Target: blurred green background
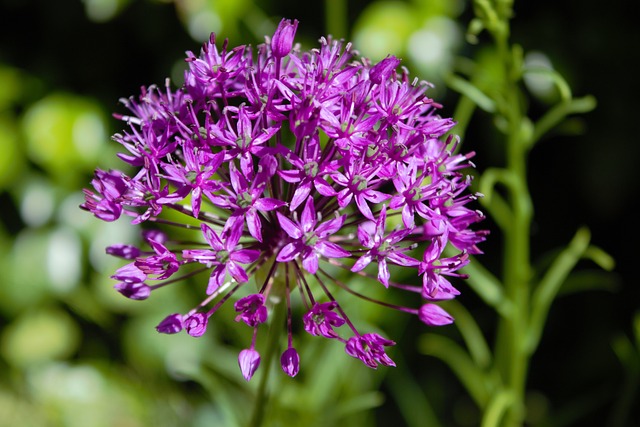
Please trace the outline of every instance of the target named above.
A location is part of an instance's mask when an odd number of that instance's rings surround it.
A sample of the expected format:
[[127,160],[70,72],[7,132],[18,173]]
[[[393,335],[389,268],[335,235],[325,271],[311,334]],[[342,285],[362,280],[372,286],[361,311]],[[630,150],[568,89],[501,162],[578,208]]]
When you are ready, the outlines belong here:
[[[114,291],[109,275],[120,264],[104,255],[105,245],[136,240],[135,230],[125,223],[105,224],[77,208],[94,169],[116,167],[117,144],[109,136],[122,128],[110,113],[124,111],[117,99],[137,94],[141,85],[163,84],[166,76],[180,84],[185,49],[196,52],[212,30],[233,44],[260,43],[282,17],[300,19],[297,40],[309,48],[326,32],[350,39],[364,56],[380,59],[390,52],[402,58],[413,74],[437,83],[431,95],[444,104],[444,115],[451,115],[458,96],[441,82],[462,55],[479,55],[483,45],[471,46],[465,40],[465,30],[472,14],[467,0],[348,1],[344,18],[331,18],[323,2],[236,0],[86,0],[82,1],[0,0],[0,426],[231,426],[248,407],[257,385],[242,382],[234,359],[248,332],[237,327],[229,310],[216,315],[216,326],[203,338],[159,336],[153,328],[163,316],[187,305],[191,295],[171,294],[143,304],[126,300]],[[599,104],[595,111],[569,121],[533,150],[530,160],[530,184],[537,212],[533,232],[534,256],[564,244],[582,224],[592,229],[592,241],[617,259],[615,275],[600,276],[585,262],[582,279],[573,289],[596,283],[596,289],[562,297],[554,304],[540,349],[532,361],[530,382],[533,425],[633,425],[638,409],[622,422],[617,417],[621,399],[636,399],[640,369],[640,292],[633,267],[639,238],[634,199],[640,188],[635,175],[640,149],[637,139],[637,96],[640,91],[636,70],[640,30],[630,1],[541,0],[516,2],[512,38],[529,53],[528,60],[560,70],[577,95],[594,94]],[[433,411],[445,426],[477,424],[477,411],[445,364],[420,352],[420,337],[426,333],[456,335],[454,328],[429,330],[414,320],[368,306],[358,314],[367,322],[380,326],[399,344],[392,355],[400,367],[371,371],[344,355],[343,349],[303,338],[303,374],[294,380],[279,378],[280,397],[273,405],[273,420],[296,420],[288,425],[382,425],[393,420],[410,425],[410,412]],[[472,119],[463,150],[478,152],[474,160],[480,171],[502,160],[490,118],[479,113]],[[461,282],[461,301],[488,329],[492,315]],[[533,116],[557,96],[541,82],[529,81]],[[500,241],[497,235],[484,244],[483,264],[498,270]]]

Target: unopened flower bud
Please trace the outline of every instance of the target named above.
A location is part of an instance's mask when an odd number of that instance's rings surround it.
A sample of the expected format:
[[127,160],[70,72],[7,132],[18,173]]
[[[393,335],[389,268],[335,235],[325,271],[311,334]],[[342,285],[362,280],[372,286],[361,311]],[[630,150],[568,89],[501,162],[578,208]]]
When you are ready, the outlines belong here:
[[297,20],[292,21],[287,19],[282,19],[272,38],[271,43],[272,53],[277,58],[281,58],[289,54],[292,48],[294,39],[298,24]]
[[428,303],[421,306],[419,310],[418,315],[419,319],[424,323],[430,326],[441,326],[449,324],[454,321],[453,317],[450,315],[443,309],[437,305]]
[[258,352],[253,349],[243,349],[239,354],[238,361],[243,377],[248,381],[250,380],[258,368],[260,363],[260,356]]

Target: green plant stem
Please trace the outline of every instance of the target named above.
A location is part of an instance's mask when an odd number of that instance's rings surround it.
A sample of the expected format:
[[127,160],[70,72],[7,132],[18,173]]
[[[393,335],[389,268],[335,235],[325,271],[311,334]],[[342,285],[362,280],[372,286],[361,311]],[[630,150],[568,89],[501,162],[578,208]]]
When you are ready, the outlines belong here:
[[270,326],[268,340],[266,350],[263,354],[262,367],[263,372],[260,382],[252,415],[248,427],[260,427],[264,420],[265,409],[268,402],[268,398],[267,387],[271,369],[273,358],[279,347],[279,343],[281,332],[284,328],[282,327],[285,317],[286,310],[282,303],[274,304],[273,311],[274,317]]
[[533,210],[526,177],[527,141],[523,141],[521,129],[523,118],[520,105],[519,92],[516,82],[518,78],[513,62],[513,57],[507,41],[508,31],[501,31],[495,38],[499,53],[505,68],[505,86],[502,92],[504,97],[501,112],[507,120],[507,162],[506,169],[510,172],[512,180],[512,189],[509,195],[512,208],[512,221],[504,230],[503,280],[506,294],[515,308],[506,316],[500,318],[496,348],[496,365],[501,373],[504,385],[513,399],[503,419],[503,426],[521,426],[525,417],[524,403],[529,357],[524,341],[528,327],[529,303],[531,270],[530,255],[530,229]]

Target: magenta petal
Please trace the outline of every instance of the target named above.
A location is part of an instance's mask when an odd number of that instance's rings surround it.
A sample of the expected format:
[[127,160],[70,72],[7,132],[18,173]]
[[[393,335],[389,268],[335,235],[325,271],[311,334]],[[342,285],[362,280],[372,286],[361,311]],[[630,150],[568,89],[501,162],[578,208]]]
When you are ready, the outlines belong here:
[[286,205],[286,202],[277,199],[269,198],[262,198],[257,200],[256,200],[253,206],[257,210],[262,212],[266,211],[270,211]]
[[316,218],[316,213],[314,204],[313,197],[309,197],[306,202],[301,217],[300,221],[302,230],[305,233],[311,231],[315,226],[317,221]]
[[373,248],[375,244],[374,238],[376,230],[376,225],[372,221],[368,221],[359,225],[358,228],[357,235],[359,240],[362,245],[368,248]]
[[223,243],[220,239],[216,232],[207,225],[206,223],[201,224],[201,228],[205,238],[211,247],[216,250],[220,250],[224,249]]
[[291,238],[296,239],[302,238],[303,234],[299,227],[291,220],[283,215],[279,212],[276,212],[277,217],[281,227]]
[[130,263],[118,269],[111,278],[118,280],[124,281],[130,283],[139,283],[143,282],[147,279],[147,275],[136,266],[135,263]]
[[340,258],[349,256],[350,252],[346,251],[336,244],[331,242],[325,241],[318,241],[315,246],[315,249],[324,256],[328,258]]
[[248,381],[250,380],[257,370],[260,364],[260,356],[258,352],[252,349],[244,349],[239,353],[238,360],[239,366],[241,370],[243,377]]
[[342,227],[345,221],[346,215],[342,215],[342,216],[335,218],[325,222],[318,226],[315,232],[316,235],[321,238],[337,233]]
[[416,266],[420,264],[419,261],[403,253],[399,252],[391,252],[387,254],[387,259],[395,264],[407,267],[412,266]]
[[314,183],[315,187],[320,194],[327,197],[334,196],[337,194],[334,188],[324,179],[320,177],[317,177],[314,181]]
[[234,262],[228,262],[227,265],[227,270],[231,276],[236,282],[240,283],[244,283],[248,281],[248,277],[246,271],[240,266]]
[[290,205],[290,210],[293,211],[301,204],[306,200],[310,193],[311,189],[311,182],[307,181],[300,184],[296,189],[292,198]]
[[276,260],[279,262],[287,262],[292,260],[301,252],[297,248],[296,242],[291,242],[283,247],[278,254]]
[[281,366],[283,370],[287,375],[291,377],[295,377],[299,371],[299,366],[300,360],[299,355],[295,348],[290,347],[281,355]]
[[258,258],[260,254],[260,250],[248,249],[242,249],[232,252],[230,255],[230,257],[233,261],[244,264],[248,264],[254,261]]
[[395,71],[396,67],[400,64],[400,60],[394,56],[390,55],[384,59],[376,64],[372,67],[369,73],[370,78],[373,83],[380,84],[388,79]]
[[246,220],[248,229],[251,236],[260,242],[262,242],[261,226],[261,222],[258,214],[253,210],[251,209],[246,212]]
[[410,205],[404,205],[403,209],[402,210],[402,219],[405,226],[405,227],[410,228],[409,229],[414,227],[415,225],[414,219],[414,215],[409,206]]
[[388,270],[387,263],[385,258],[383,258],[379,260],[378,267],[378,279],[387,289],[389,286],[389,282],[390,274]]
[[367,253],[358,259],[351,269],[352,272],[356,272],[360,271],[365,268],[368,264],[370,264],[372,260],[372,256],[371,255]]
[[315,274],[317,272],[318,268],[318,258],[314,251],[310,251],[310,252],[307,256],[303,258],[302,264],[305,270],[311,274]]
[[213,294],[219,287],[223,285],[226,272],[226,265],[217,265],[211,273],[206,292],[207,296]]
[[375,220],[375,219],[366,201],[365,197],[361,196],[363,195],[358,195],[355,199],[357,207],[362,214],[362,215],[371,220]]

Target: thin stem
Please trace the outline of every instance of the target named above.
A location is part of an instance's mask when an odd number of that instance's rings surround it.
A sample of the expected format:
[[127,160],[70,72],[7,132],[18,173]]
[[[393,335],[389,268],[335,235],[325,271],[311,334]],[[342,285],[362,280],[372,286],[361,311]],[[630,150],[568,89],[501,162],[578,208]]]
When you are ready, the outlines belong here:
[[253,412],[248,427],[260,427],[264,420],[265,411],[268,401],[267,387],[271,369],[272,362],[279,346],[279,342],[286,310],[282,306],[282,304],[275,304],[273,307],[273,313],[274,317],[270,325],[267,345],[266,350],[263,354],[264,355],[262,368],[263,372],[260,382]]

